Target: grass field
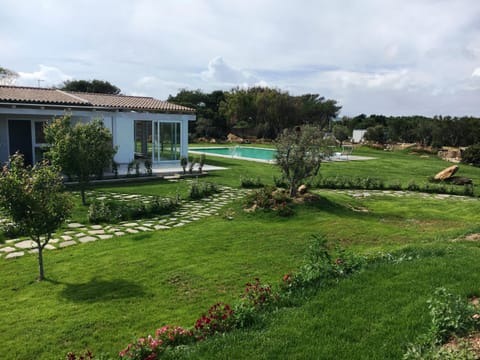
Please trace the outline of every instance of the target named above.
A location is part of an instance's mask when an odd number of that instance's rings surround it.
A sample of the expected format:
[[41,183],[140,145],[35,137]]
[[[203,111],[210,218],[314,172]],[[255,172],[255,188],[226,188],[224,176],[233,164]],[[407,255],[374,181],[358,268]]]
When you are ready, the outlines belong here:
[[[0,359],[63,359],[68,351],[92,350],[96,354],[104,352],[114,355],[135,338],[145,335],[166,324],[189,326],[216,301],[231,302],[241,294],[245,283],[258,276],[265,282],[278,283],[283,274],[296,270],[302,262],[310,235],[320,234],[359,254],[395,251],[408,248],[420,257],[398,264],[377,264],[335,285],[320,289],[292,307],[284,308],[268,316],[254,328],[209,340],[178,356],[182,358],[259,359],[285,358],[292,359],[399,359],[408,344],[425,331],[427,324],[426,301],[437,286],[446,286],[463,295],[480,294],[478,263],[480,248],[477,242],[451,241],[472,233],[480,233],[480,199],[469,201],[433,198],[372,196],[357,198],[332,191],[316,190],[322,200],[314,205],[296,205],[294,217],[282,218],[273,213],[244,214],[240,201],[227,206],[236,214],[231,222],[220,216],[209,217],[177,229],[119,237],[105,241],[86,244],[47,253],[45,257],[46,282],[36,283],[36,259],[32,256],[7,261],[0,258],[1,285],[0,290],[0,339],[3,345]],[[433,157],[424,158],[403,152],[390,153],[366,149],[357,152],[378,158],[370,161],[328,163],[322,164],[322,175],[363,176],[369,174],[406,183],[413,179],[420,182],[449,165]],[[260,177],[264,183],[272,183],[274,176],[280,176],[273,165],[207,157],[207,164],[226,166],[231,170],[212,173],[204,180],[239,188],[239,176]],[[162,182],[103,186],[97,190],[104,191],[169,196],[179,193],[183,196],[188,190],[188,184]],[[476,185],[480,183],[480,169],[461,165],[459,175],[471,177]],[[86,211],[79,209],[73,216],[81,220]]]

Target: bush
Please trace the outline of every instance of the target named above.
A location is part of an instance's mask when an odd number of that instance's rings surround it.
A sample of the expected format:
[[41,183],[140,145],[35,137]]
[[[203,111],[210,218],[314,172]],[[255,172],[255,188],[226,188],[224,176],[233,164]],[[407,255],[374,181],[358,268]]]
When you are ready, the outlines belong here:
[[178,196],[175,198],[171,198],[163,199],[159,197],[154,197],[150,202],[138,201],[123,202],[110,200],[110,201],[101,200],[92,202],[89,207],[88,214],[89,223],[99,224],[97,223],[116,223],[120,221],[133,220],[171,213],[178,208],[180,200]]
[[261,180],[260,177],[255,178],[245,177],[241,177],[240,182],[241,180],[241,187],[244,188],[256,188],[263,187],[264,185]]
[[151,176],[153,172],[152,169],[152,161],[150,159],[146,159],[144,162],[145,169],[146,173],[147,176]]
[[189,198],[193,200],[198,200],[212,195],[219,192],[219,189],[216,183],[202,182],[195,181],[197,182],[192,183],[189,194]]
[[277,212],[281,216],[291,216],[294,212],[290,205],[291,199],[288,195],[286,191],[282,189],[278,189],[272,186],[266,186],[261,189],[253,191],[245,196],[244,204],[246,208],[252,208],[255,210],[259,209],[266,210],[272,210]]
[[475,307],[459,296],[449,292],[444,288],[439,288],[435,290],[434,297],[427,301],[429,310],[431,317],[431,324],[427,333],[421,337],[418,344],[410,345],[403,359],[478,359],[471,350],[467,342],[460,340],[458,347],[448,346],[442,346],[454,338],[465,336],[474,331],[478,331],[480,325]]
[[476,166],[480,166],[480,143],[478,143],[468,147],[463,153],[462,156],[462,163],[469,164]]

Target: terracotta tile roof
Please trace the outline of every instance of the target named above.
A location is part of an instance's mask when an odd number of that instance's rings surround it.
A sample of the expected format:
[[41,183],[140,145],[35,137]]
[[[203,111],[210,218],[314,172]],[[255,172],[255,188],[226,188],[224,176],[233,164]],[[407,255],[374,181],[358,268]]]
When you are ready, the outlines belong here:
[[124,110],[155,111],[159,111],[183,113],[194,113],[193,109],[148,97],[86,93],[64,91],[55,89],[9,86],[0,85],[0,103],[19,104],[25,103],[32,104],[57,105],[86,106],[91,107]]

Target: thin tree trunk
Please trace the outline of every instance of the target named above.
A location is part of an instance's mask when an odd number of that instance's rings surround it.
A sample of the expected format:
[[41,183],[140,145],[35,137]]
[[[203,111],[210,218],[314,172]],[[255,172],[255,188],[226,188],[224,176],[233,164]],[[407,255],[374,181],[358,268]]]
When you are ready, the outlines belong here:
[[83,187],[79,190],[81,191],[81,195],[82,205],[86,206],[84,205],[86,205],[85,190]]
[[43,246],[39,243],[41,242],[37,242],[38,246],[38,256],[39,272],[39,276],[38,281],[43,281],[44,279],[44,274],[43,255]]

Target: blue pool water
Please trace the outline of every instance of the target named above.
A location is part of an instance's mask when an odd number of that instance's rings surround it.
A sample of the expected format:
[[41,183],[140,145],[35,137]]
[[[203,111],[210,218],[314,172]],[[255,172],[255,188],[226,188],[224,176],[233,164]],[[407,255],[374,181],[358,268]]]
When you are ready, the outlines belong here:
[[210,155],[228,157],[238,158],[247,160],[251,160],[269,162],[274,162],[276,154],[276,150],[264,148],[246,147],[242,147],[238,146],[236,147],[216,147],[194,148],[190,148],[189,151],[193,153],[204,153]]

